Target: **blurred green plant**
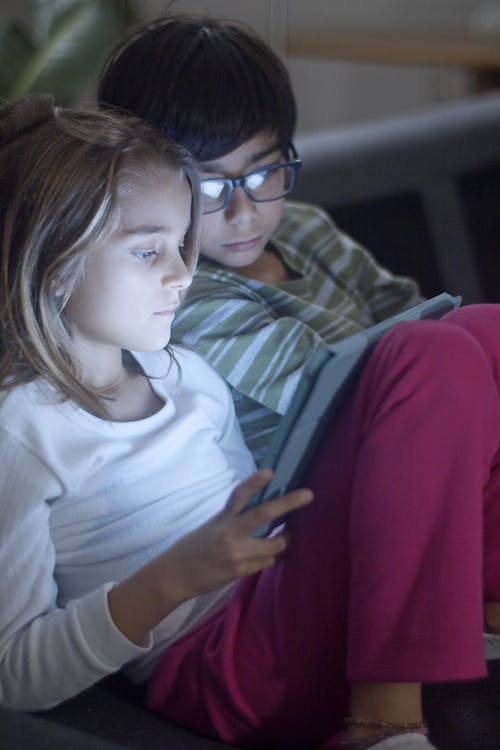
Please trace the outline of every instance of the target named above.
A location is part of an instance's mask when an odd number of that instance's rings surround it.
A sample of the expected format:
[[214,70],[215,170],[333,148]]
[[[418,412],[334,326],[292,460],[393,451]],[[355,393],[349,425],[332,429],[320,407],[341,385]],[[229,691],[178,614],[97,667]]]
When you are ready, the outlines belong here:
[[131,3],[125,0],[32,0],[29,23],[13,22],[0,26],[0,98],[11,101],[33,91],[44,91],[53,94],[57,104],[69,104],[75,102],[83,90],[94,84],[94,79],[114,45],[130,26],[139,21]]

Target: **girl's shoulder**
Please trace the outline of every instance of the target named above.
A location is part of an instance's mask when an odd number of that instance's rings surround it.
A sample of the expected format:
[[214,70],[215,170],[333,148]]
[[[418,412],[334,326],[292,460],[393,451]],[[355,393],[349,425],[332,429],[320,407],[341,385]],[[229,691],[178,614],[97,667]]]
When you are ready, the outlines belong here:
[[196,381],[205,377],[218,379],[219,377],[212,367],[207,363],[192,349],[184,345],[172,344],[167,349],[152,351],[133,351],[133,355],[149,378],[162,380],[168,388],[177,387],[180,378],[184,380],[188,378],[189,382]]
[[29,383],[16,385],[5,389],[0,392],[0,435],[2,442],[14,441],[17,446],[22,446],[31,453],[40,456],[54,437],[60,434],[63,415],[68,410],[68,403],[63,401],[49,385],[39,378]]
[[177,416],[190,417],[207,420],[212,424],[224,425],[232,407],[232,400],[226,384],[208,364],[194,352],[184,347],[174,346],[170,355],[165,351],[132,353],[150,380],[152,387],[165,402],[164,408],[148,418],[127,422],[117,422],[100,418],[86,411],[70,401],[64,401],[43,380],[16,386],[0,392],[0,450],[13,450],[34,457],[66,486],[74,486],[115,444],[138,442],[158,428],[170,429],[177,424]]
[[178,345],[170,345],[168,351],[144,352],[133,352],[148,377],[155,381],[166,397],[171,398],[174,402],[186,397],[191,398],[192,395],[203,395],[223,402],[225,406],[230,400],[226,384],[212,366],[193,350],[186,346]]
[[4,425],[13,419],[18,422],[27,419],[34,421],[39,418],[43,407],[58,402],[53,390],[43,381],[37,379],[27,383],[13,385],[5,388],[0,391],[0,425]]
[[[25,433],[32,430],[37,431],[37,425],[44,430],[54,428],[61,421],[74,423],[90,423],[95,429],[95,424],[106,425],[106,421],[89,414],[71,401],[62,399],[50,385],[40,378],[29,383],[13,386],[0,391],[0,427],[14,433]],[[175,400],[177,394],[189,391],[203,393],[212,393],[225,396],[226,386],[223,380],[212,367],[193,350],[185,346],[173,345],[167,350],[147,352],[132,352],[145,374],[165,396]]]

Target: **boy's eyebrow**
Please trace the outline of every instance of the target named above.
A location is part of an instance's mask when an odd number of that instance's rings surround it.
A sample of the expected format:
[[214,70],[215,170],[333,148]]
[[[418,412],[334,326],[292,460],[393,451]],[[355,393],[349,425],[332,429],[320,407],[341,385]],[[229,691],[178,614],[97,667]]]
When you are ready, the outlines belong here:
[[[276,142],[276,143],[271,145],[267,148],[253,154],[251,156],[247,163],[249,165],[257,162],[274,152],[280,150],[280,145]],[[207,173],[224,172],[224,171],[219,163],[215,161],[211,161],[213,162],[201,163],[201,167],[203,171]]]

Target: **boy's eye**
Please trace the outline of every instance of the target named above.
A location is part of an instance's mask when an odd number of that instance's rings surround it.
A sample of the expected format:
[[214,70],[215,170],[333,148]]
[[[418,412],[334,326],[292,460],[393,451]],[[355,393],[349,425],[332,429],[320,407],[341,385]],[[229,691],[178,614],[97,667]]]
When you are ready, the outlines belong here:
[[155,250],[138,250],[133,253],[135,257],[142,261],[146,261],[151,259],[152,258],[158,254]]
[[245,176],[245,180],[246,186],[251,190],[255,190],[262,186],[262,185],[267,178],[269,174],[269,169],[263,169],[260,171],[251,173]]
[[226,187],[225,180],[209,179],[207,180],[202,180],[200,184],[201,191],[202,195],[208,198],[213,199],[218,199]]

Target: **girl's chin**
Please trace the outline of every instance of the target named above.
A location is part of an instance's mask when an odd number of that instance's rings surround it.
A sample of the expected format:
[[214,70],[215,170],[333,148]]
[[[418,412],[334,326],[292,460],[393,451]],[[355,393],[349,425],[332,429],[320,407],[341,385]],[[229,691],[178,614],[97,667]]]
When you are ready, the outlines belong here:
[[126,347],[130,350],[140,352],[151,352],[160,351],[164,349],[169,345],[171,337],[170,334],[168,336],[152,338],[148,339],[143,339],[139,342],[136,342],[136,345],[128,347]]

